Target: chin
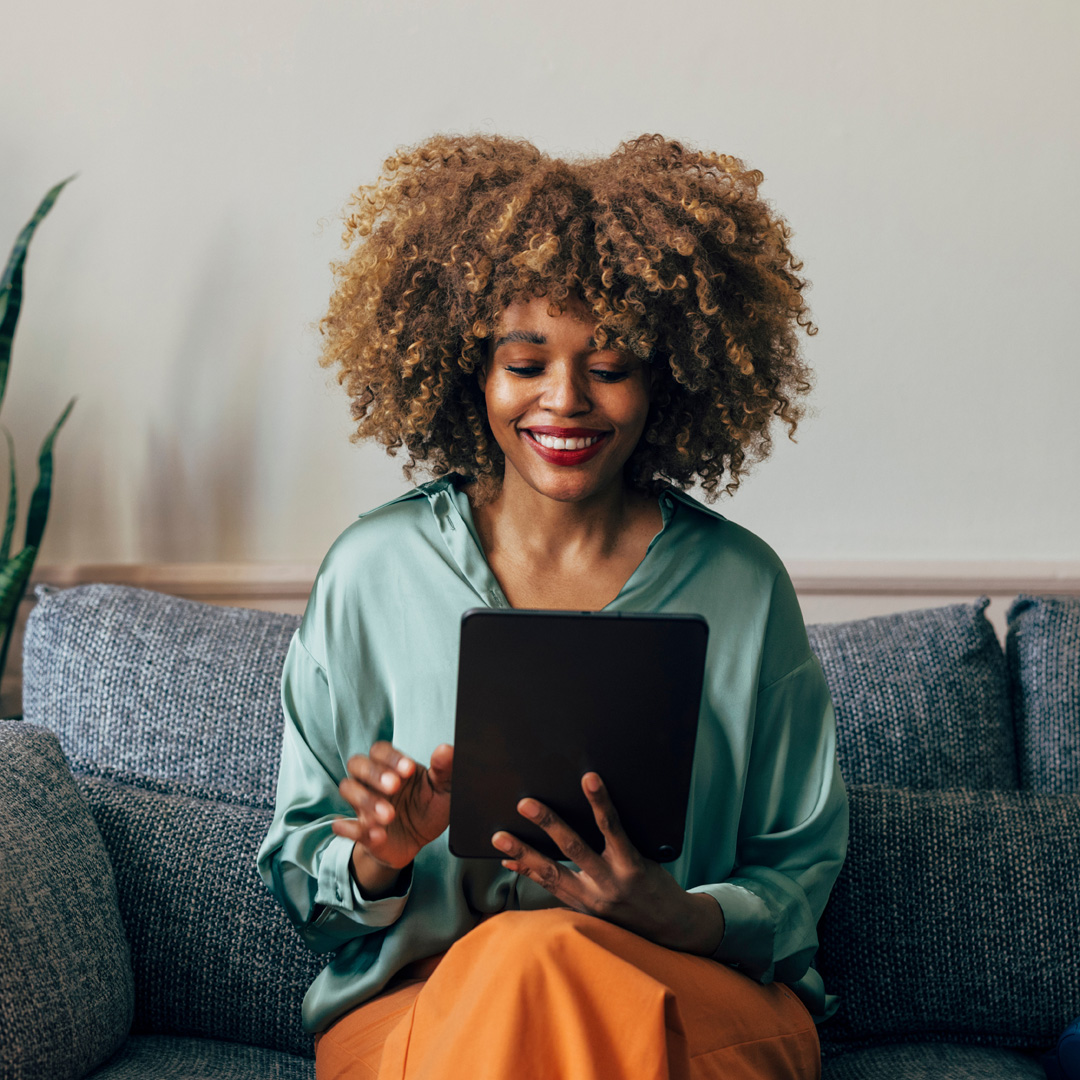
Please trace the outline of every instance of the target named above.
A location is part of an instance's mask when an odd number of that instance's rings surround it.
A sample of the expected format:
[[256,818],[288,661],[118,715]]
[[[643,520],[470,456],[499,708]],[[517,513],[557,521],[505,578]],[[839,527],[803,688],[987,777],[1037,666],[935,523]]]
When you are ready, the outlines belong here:
[[585,474],[571,475],[552,474],[545,470],[522,475],[522,479],[539,494],[558,502],[576,502],[585,500],[609,488],[611,484],[619,482],[619,476],[607,478]]

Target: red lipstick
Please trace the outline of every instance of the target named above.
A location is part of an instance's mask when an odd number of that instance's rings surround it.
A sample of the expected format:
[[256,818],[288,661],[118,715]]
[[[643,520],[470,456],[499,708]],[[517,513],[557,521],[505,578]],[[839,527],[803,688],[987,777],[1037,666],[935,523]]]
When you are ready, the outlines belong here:
[[[547,427],[540,427],[529,429],[524,429],[522,433],[527,444],[544,460],[552,464],[564,466],[576,466],[588,461],[598,453],[603,446],[604,440],[609,433],[586,429],[567,429]],[[557,438],[589,438],[596,437],[596,441],[590,446],[577,450],[562,450],[545,447],[533,437],[533,432]]]

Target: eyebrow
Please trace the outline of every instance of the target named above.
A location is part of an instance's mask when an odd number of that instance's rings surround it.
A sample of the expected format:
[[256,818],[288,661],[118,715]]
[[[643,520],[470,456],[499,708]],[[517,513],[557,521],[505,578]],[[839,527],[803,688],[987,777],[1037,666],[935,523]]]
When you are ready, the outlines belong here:
[[[499,337],[494,341],[493,352],[498,350],[504,344],[522,343],[540,345],[547,344],[546,336],[538,332],[527,330],[511,330],[505,335]],[[596,349],[596,343],[591,336],[587,344],[590,349]]]

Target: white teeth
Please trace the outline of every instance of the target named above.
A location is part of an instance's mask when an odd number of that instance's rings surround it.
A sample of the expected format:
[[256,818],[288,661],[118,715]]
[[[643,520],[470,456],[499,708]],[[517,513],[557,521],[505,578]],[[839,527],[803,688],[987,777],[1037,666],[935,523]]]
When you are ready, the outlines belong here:
[[585,438],[561,438],[549,436],[544,434],[532,433],[534,439],[546,448],[560,450],[580,450],[590,446],[597,442],[600,436]]

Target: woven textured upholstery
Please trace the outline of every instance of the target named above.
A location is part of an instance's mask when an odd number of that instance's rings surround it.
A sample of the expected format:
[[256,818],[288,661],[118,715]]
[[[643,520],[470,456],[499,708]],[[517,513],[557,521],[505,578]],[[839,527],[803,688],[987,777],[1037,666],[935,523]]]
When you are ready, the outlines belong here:
[[36,726],[17,721],[0,721],[0,1062],[0,1076],[7,1080],[67,1080],[81,1076],[111,1055],[126,1039],[132,1016],[134,987],[112,869],[99,831],[72,778],[55,735]]
[[1046,1080],[1045,1073],[1037,1057],[1013,1051],[941,1043],[933,1044],[888,1045],[848,1053],[825,1062],[821,1080]]
[[96,818],[116,871],[119,905],[130,943],[137,996],[134,1030],[141,1033],[182,1034],[239,1041],[298,1055],[313,1056],[313,1038],[301,1029],[301,1005],[304,993],[328,958],[311,955],[255,869],[256,852],[270,825],[271,808],[248,806],[234,797],[207,798],[209,792],[176,782],[82,773],[75,777]]
[[1015,759],[1013,725],[1005,656],[984,611],[990,599],[984,596],[973,602],[899,613],[847,622],[807,626],[810,642],[821,663],[833,699],[837,722],[837,750],[843,776],[848,783],[882,783],[917,788],[1017,788],[1018,782]]
[[262,1048],[214,1040],[146,1035],[131,1037],[121,1051],[90,1076],[89,1080],[234,1080],[314,1080],[314,1061]]
[[1014,600],[1007,614],[1006,650],[1013,689],[1021,786],[1031,790],[1062,793],[1080,791],[1080,597],[1033,596],[1022,594]]
[[1080,1010],[1080,894],[1076,873],[1080,862],[1080,796],[997,791],[917,791],[877,785],[850,786],[851,831],[848,857],[820,924],[819,968],[829,989],[840,996],[840,1010],[827,1026],[830,1039],[913,1038],[922,1033],[949,1033],[999,1046],[1050,1046]]
[[140,775],[182,780],[214,789],[263,797],[273,795],[279,762],[281,735],[280,677],[285,654],[300,617],[203,604],[143,590],[111,585],[89,585],[63,590],[38,587],[38,602],[28,618],[24,641],[24,718],[55,730],[70,761],[82,760]]

